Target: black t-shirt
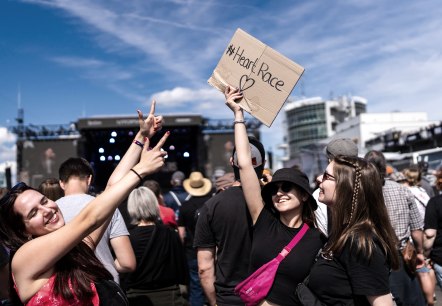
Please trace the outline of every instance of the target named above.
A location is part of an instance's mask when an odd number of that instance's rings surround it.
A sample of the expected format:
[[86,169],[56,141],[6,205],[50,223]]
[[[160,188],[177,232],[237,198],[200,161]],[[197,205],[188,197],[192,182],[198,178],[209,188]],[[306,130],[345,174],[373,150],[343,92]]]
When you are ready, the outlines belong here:
[[251,238],[252,222],[244,197],[241,187],[231,187],[210,199],[201,209],[197,222],[194,240],[194,247],[201,248],[208,248],[217,247],[216,274],[215,286],[218,305],[243,305],[241,299],[235,295],[234,290],[236,285],[248,276],[248,272],[251,244]]
[[[315,260],[316,256],[323,245],[320,232],[315,228],[311,227],[287,256],[286,258],[282,260],[278,268],[273,285],[266,298],[270,302],[280,305],[295,305],[295,292],[294,288],[306,278]],[[254,227],[250,266],[250,274],[255,271],[263,265],[273,259],[286,247],[301,228],[290,228],[285,225],[267,209],[263,209],[260,214]]]
[[442,265],[442,195],[438,195],[438,196],[431,198],[428,203],[426,208],[425,217],[425,222],[424,229],[435,229],[437,230],[435,239],[432,250],[431,249],[430,257],[433,261],[439,265]]
[[342,253],[338,256],[335,255],[332,260],[327,260],[320,256],[315,264],[311,269],[308,286],[317,297],[326,305],[356,305],[361,306],[370,305],[365,296],[376,296],[390,293],[389,280],[389,267],[384,254],[380,246],[376,242],[371,259],[366,256],[357,253],[355,247],[350,247],[350,241],[344,247]]
[[185,201],[179,209],[178,227],[186,227],[186,233],[184,241],[184,245],[186,249],[186,254],[188,259],[196,259],[196,251],[193,247],[193,243],[195,232],[196,223],[201,209],[205,202],[211,198],[211,194],[206,196],[198,197],[192,197],[187,201]]
[[161,224],[149,226],[138,226],[128,231],[130,235],[129,237],[135,254],[137,265],[135,271],[127,274],[124,279],[124,289],[157,289],[180,284],[187,284],[188,280],[188,276],[187,261],[185,257],[184,250],[177,232]]

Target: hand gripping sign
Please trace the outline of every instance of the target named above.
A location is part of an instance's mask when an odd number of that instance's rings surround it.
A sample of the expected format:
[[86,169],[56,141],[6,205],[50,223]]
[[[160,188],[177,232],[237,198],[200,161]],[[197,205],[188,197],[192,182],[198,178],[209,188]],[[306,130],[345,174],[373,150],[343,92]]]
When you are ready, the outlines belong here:
[[237,29],[209,80],[208,83],[222,92],[227,85],[240,88],[243,92],[243,99],[239,102],[240,106],[267,126],[270,127],[283,105],[303,73],[304,68],[271,48],[247,33],[240,29]]

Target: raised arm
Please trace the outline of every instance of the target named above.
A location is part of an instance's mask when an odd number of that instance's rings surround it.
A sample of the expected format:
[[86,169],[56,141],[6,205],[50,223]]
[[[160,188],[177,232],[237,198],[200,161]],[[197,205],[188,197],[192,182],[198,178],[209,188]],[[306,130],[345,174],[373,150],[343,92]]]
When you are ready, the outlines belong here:
[[264,207],[261,195],[261,188],[260,183],[253,166],[252,161],[249,142],[242,108],[234,101],[242,98],[242,93],[230,86],[225,89],[226,105],[234,112],[234,125],[235,145],[242,187],[249,211],[251,215],[253,223],[254,224],[263,208]]
[[[157,131],[161,130],[163,121],[162,116],[155,116],[155,111],[156,101],[152,99],[150,112],[145,120],[143,118],[143,113],[137,109],[139,125],[139,130],[130,146],[112,173],[108,181],[106,188],[114,184],[123,178],[138,161],[139,161],[142,149],[142,145],[146,145],[149,146],[150,140],[155,134]],[[106,222],[89,235],[89,238],[93,241],[92,249],[96,246],[102,237],[108,226],[109,222]],[[134,259],[134,255],[132,254]]]
[[154,136],[157,131],[161,130],[163,122],[162,116],[155,116],[155,110],[156,102],[154,99],[151,103],[151,108],[149,113],[145,121],[143,118],[143,113],[139,110],[137,110],[138,115],[138,119],[140,128],[128,150],[120,161],[110,177],[107,184],[107,187],[117,182],[128,173],[133,166],[139,161],[141,150],[142,149],[140,144],[144,145],[146,142],[148,147],[149,145],[150,139]]
[[54,266],[59,259],[67,253],[84,238],[101,225],[109,218],[120,203],[139,182],[138,174],[142,177],[155,172],[164,165],[164,156],[168,153],[160,150],[170,133],[166,133],[155,147],[151,150],[147,150],[147,144],[143,147],[140,160],[133,168],[136,172],[130,171],[120,180],[116,183],[108,188],[101,194],[87,205],[73,220],[60,228],[52,232],[34,239],[25,244],[18,250],[13,259],[12,265],[12,269],[16,282],[24,292],[35,292],[35,288],[40,288],[44,279],[49,277],[53,270]]

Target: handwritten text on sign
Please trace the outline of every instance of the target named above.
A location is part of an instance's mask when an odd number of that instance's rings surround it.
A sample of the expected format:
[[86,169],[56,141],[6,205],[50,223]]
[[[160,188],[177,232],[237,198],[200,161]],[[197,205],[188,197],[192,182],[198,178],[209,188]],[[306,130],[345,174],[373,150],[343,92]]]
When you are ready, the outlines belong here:
[[[284,85],[284,81],[280,79],[269,70],[270,68],[268,64],[263,61],[263,62],[259,64],[259,59],[252,60],[245,55],[245,50],[238,46],[234,46],[232,43],[227,49],[226,54],[234,61],[241,66],[245,68],[262,79],[262,81],[268,83],[268,85],[274,88],[279,91],[281,91],[281,89]],[[243,75],[240,80],[239,88],[244,91],[253,86],[256,80],[250,76]],[[256,67],[259,65],[259,67],[256,71]]]
[[207,83],[224,93],[226,86],[239,87],[244,94],[242,99],[238,103],[243,109],[269,127],[274,120],[304,71],[303,67],[284,56],[241,29],[237,29],[235,33],[223,52],[221,58],[209,79]]

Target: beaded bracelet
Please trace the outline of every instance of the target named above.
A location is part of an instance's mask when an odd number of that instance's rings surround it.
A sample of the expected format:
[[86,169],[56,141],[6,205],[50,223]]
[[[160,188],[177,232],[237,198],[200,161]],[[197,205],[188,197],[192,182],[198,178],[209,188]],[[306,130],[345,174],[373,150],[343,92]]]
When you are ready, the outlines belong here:
[[129,170],[131,171],[137,175],[140,181],[141,184],[143,180],[143,179],[139,173],[132,168]]
[[142,148],[144,148],[144,144],[137,140],[134,140],[133,143],[141,147]]

